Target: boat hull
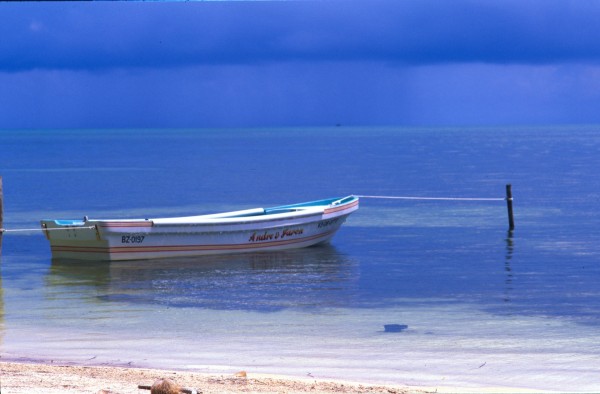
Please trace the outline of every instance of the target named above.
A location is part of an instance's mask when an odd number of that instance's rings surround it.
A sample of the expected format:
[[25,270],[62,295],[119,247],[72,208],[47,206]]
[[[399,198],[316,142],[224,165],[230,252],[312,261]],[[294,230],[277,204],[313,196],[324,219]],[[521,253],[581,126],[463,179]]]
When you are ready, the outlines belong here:
[[42,225],[50,242],[52,257],[57,259],[122,260],[165,258],[217,254],[273,251],[306,247],[329,241],[352,212],[358,209],[358,198],[348,197],[340,200],[331,199],[274,208],[240,211],[227,214],[208,215],[188,218],[129,220],[93,220],[75,221],[43,220]]

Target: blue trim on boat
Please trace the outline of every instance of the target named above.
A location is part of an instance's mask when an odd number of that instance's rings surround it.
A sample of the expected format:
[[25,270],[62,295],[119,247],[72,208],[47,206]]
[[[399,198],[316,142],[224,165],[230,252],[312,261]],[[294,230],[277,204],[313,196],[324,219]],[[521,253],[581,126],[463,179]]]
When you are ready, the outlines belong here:
[[85,222],[81,220],[54,220],[55,223],[60,226],[80,226],[84,225]]
[[316,206],[326,206],[338,201],[338,204],[342,204],[349,203],[353,201],[358,200],[358,197],[352,196],[348,196],[346,197],[338,197],[301,203],[281,206],[270,208],[265,209],[265,213],[268,214],[275,210],[280,210],[280,212],[287,212],[285,211],[287,208],[289,213],[295,208],[309,207]]

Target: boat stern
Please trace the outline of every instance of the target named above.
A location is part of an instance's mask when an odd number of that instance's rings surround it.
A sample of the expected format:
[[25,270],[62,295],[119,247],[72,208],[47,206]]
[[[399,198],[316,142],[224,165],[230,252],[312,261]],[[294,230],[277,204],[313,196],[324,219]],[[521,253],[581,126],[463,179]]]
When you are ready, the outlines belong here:
[[[82,220],[41,220],[41,226],[43,231],[49,242],[53,258],[70,259],[104,259],[107,242],[103,241],[97,224],[85,218]],[[81,253],[84,249],[87,253]]]

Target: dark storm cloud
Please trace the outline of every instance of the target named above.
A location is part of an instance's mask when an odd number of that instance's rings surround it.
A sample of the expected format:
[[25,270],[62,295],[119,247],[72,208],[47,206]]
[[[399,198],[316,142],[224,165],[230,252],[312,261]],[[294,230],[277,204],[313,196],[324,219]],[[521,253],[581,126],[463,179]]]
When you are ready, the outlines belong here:
[[510,0],[429,0],[359,1],[332,0],[326,1],[269,1],[172,3],[90,2],[14,3],[0,2],[0,128],[121,127],[220,127],[333,125],[431,125],[589,123],[600,122],[600,29],[595,28],[600,16],[600,1]]
[[276,62],[374,61],[413,65],[475,62],[505,64],[548,64],[558,62],[597,62],[600,58],[600,30],[595,26],[600,18],[600,1],[464,1],[389,1],[261,2],[160,3],[156,4],[126,3],[102,3],[0,4],[0,70],[12,72],[39,69],[96,70],[133,67],[156,68],[219,64],[260,64]]

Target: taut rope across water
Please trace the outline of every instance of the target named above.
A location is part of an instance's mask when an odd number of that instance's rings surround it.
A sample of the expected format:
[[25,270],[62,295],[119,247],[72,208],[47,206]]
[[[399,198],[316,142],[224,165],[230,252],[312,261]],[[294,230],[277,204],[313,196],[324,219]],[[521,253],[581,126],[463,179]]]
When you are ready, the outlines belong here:
[[512,188],[511,184],[506,184],[506,198],[495,198],[463,197],[426,197],[404,196],[391,196],[369,195],[353,195],[356,197],[363,198],[382,199],[405,200],[412,200],[417,201],[421,200],[425,201],[429,200],[430,201],[506,201],[508,214],[509,226],[509,231],[513,232],[515,225],[514,226],[513,205]]
[[364,195],[353,195],[360,198],[385,199],[411,200],[432,200],[455,201],[505,201],[507,198],[472,198],[450,197],[425,197],[403,196],[386,196]]

